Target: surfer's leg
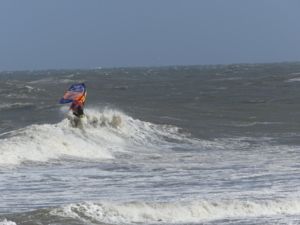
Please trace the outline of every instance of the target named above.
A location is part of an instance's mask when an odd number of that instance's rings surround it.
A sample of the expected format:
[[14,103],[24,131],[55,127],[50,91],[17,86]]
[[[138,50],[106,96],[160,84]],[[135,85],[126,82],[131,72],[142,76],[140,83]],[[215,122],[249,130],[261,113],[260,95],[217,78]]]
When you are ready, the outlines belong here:
[[73,110],[73,115],[76,115],[74,116],[79,117],[80,116],[78,112],[74,111]]
[[81,108],[79,108],[77,112],[79,117],[84,115],[83,109]]

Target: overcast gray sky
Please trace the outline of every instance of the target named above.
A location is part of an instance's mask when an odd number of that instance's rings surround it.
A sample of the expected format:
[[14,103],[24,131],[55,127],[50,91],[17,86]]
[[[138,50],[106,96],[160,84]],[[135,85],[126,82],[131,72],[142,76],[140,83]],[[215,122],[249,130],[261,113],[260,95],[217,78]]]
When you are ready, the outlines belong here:
[[45,69],[74,68],[114,67],[125,66],[141,66],[187,64],[215,64],[289,61],[300,61],[300,1],[296,0],[147,0],[36,0],[0,0],[0,70]]

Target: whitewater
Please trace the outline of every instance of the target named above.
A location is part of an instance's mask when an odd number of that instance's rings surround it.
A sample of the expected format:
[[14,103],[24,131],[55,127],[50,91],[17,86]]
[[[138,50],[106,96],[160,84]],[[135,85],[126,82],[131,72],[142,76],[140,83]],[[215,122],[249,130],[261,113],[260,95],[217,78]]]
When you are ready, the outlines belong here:
[[[156,68],[133,68],[82,70],[4,72],[0,73],[0,95],[3,101],[0,111],[0,225],[77,224],[283,224],[300,224],[300,160],[298,102],[299,75],[300,65],[296,63],[277,64],[254,64],[246,65],[170,67]],[[78,81],[85,82],[88,88],[88,97],[84,116],[79,127],[75,127],[68,108],[57,103],[67,86]]]

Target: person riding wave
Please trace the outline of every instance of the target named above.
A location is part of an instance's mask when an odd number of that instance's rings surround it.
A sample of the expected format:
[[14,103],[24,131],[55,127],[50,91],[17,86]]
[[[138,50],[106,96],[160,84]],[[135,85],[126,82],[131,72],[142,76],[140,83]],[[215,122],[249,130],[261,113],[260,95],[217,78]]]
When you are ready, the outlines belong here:
[[74,101],[73,101],[70,107],[70,110],[72,110],[74,116],[75,114],[75,116],[80,118],[83,117],[84,114],[83,109],[84,103],[76,100]]
[[86,90],[83,95],[78,99],[74,100],[73,101],[70,107],[70,110],[72,110],[74,116],[75,115],[77,117],[82,118],[84,114],[83,109],[86,98]]
[[81,118],[85,115],[84,114],[83,110],[86,98],[87,93],[85,84],[84,83],[80,83],[78,84],[74,84],[68,89],[64,95],[60,100],[60,104],[62,104],[71,103],[70,110],[72,110],[74,116]]

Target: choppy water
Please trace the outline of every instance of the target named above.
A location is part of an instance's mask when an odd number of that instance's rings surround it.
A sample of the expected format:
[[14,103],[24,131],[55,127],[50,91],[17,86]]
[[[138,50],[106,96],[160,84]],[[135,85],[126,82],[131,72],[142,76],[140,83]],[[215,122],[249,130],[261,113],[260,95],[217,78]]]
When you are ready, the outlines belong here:
[[[283,63],[279,64],[265,64],[214,66],[190,66],[155,68],[122,68],[118,69],[8,72],[0,73],[0,94],[2,101],[0,107],[0,225],[75,224],[300,224],[300,125],[300,114],[300,63]],[[68,117],[68,108],[57,104],[65,89],[74,82],[85,82],[88,88],[88,100],[86,104],[86,117],[82,122],[82,128],[73,128]]]

